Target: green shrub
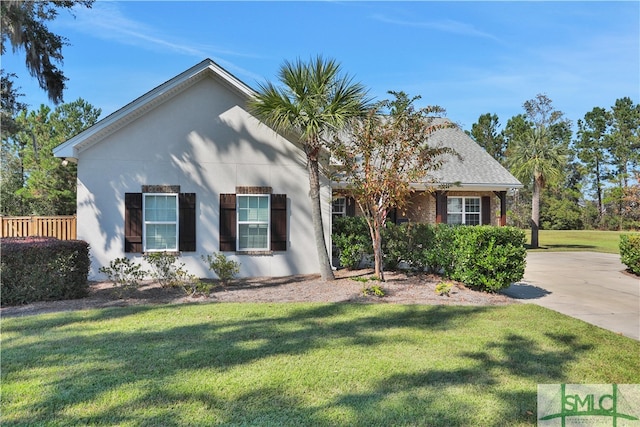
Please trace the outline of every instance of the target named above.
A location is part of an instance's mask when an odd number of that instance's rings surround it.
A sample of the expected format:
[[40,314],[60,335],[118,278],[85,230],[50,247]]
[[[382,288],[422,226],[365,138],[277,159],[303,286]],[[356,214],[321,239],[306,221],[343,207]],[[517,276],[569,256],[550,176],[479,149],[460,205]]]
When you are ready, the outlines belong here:
[[435,290],[435,291],[438,295],[443,296],[443,295],[448,297],[450,296],[450,292],[453,286],[453,282],[444,281],[446,282],[441,282],[436,285]]
[[432,225],[419,223],[406,223],[398,225],[389,222],[382,231],[382,249],[385,268],[393,270],[397,268],[401,262],[405,262],[410,268],[417,270],[423,270],[427,264],[427,253],[430,247],[434,244],[435,230]]
[[640,234],[622,234],[620,237],[620,241],[619,246],[621,258],[621,262],[626,265],[629,271],[637,275],[640,275]]
[[434,234],[432,244],[426,249],[425,258],[425,262],[431,272],[444,275],[449,276],[453,273],[455,265],[455,250],[458,227],[444,224],[438,224],[434,229]]
[[[509,286],[523,277],[526,257],[524,231],[511,227],[436,225],[407,223],[402,225],[388,224],[382,231],[383,244],[382,249],[386,269],[395,269],[402,262],[406,262],[412,268],[422,270],[426,267],[431,271],[481,290],[493,292]],[[354,269],[360,262],[363,255],[371,253],[371,240],[368,234],[368,228],[363,218],[341,218],[336,221],[333,238],[340,251],[341,264]]]
[[151,275],[163,288],[176,287],[180,288],[185,291],[188,295],[193,295],[205,291],[202,286],[199,279],[194,275],[188,273],[185,269],[185,264],[176,265],[178,256],[176,254],[167,252],[152,252],[143,255],[144,259],[151,265]]
[[38,301],[71,299],[83,297],[88,293],[88,283],[87,279],[90,266],[89,247],[88,243],[80,240],[59,240],[54,238],[38,237],[29,237],[25,238],[4,238],[0,240],[2,248],[2,256],[0,264],[0,278],[1,305],[18,305]]
[[230,260],[222,253],[215,253],[211,255],[202,256],[202,260],[209,264],[209,269],[215,272],[219,279],[224,284],[226,284],[235,278],[240,273],[240,263],[236,261]]
[[146,276],[147,272],[143,270],[140,264],[133,263],[130,259],[124,257],[112,260],[108,266],[103,266],[99,268],[99,271],[107,276],[108,280],[112,282],[117,287],[123,289],[131,289],[139,286],[139,282]]
[[332,240],[338,250],[340,265],[347,268],[352,269],[358,268],[363,256],[372,254],[372,244],[368,226],[364,217],[342,217],[340,218],[335,218],[333,223]]
[[461,226],[455,228],[455,243],[453,247],[454,266],[451,272],[447,270],[445,275],[468,286],[482,290],[492,292],[508,287],[514,282],[522,279],[526,263],[525,236],[524,231],[511,227],[477,226],[473,227]]
[[363,287],[362,292],[363,296],[369,296],[384,297],[386,293],[385,292],[383,288],[379,285],[373,285],[369,287]]
[[204,282],[200,280],[194,275],[189,275],[183,280],[177,283],[175,286],[180,288],[183,292],[189,296],[195,297],[201,295],[206,295],[210,294],[212,289],[215,285],[210,283]]

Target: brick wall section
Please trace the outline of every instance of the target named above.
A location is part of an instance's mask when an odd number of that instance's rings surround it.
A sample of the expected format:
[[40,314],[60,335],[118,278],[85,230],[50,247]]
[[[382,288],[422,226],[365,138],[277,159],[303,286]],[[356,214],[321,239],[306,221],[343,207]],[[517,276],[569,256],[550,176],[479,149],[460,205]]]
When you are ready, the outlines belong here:
[[[404,210],[397,213],[398,219],[403,218],[408,218],[410,222],[427,223],[436,224],[436,206],[435,193],[418,191],[411,194],[409,204]],[[446,196],[453,197],[477,197],[490,196],[491,225],[496,226],[500,226],[500,201],[494,192],[449,191]],[[356,208],[356,217],[361,215],[360,208]]]
[[[412,222],[426,222],[432,224],[436,224],[436,202],[435,193],[420,191],[412,194],[410,203],[405,210],[405,212],[398,212],[398,218],[406,217]],[[489,196],[491,201],[491,225],[500,226],[500,199],[491,191],[449,191],[446,196],[453,197],[478,197]]]

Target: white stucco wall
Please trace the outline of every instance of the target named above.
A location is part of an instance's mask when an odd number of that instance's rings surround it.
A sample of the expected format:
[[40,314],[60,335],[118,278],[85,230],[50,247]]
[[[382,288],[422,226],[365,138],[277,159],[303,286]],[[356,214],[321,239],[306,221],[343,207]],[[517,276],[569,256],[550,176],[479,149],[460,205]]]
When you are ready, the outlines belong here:
[[[317,273],[319,269],[311,223],[308,177],[304,152],[249,115],[241,106],[243,102],[241,97],[212,78],[207,77],[90,147],[78,154],[78,238],[90,243],[92,261],[90,279],[103,278],[97,270],[115,258],[125,256],[142,263],[142,254],[124,254],[124,193],[141,191],[141,185],[180,185],[180,193],[196,193],[196,230],[197,252],[183,252],[180,259],[190,272],[200,277],[216,277],[201,259],[201,255],[219,251],[219,194],[234,193],[236,186],[270,186],[274,194],[287,194],[288,214],[288,251],[256,256],[225,253],[228,257],[241,263],[241,276],[276,276]],[[323,215],[327,243],[329,239],[331,193],[328,180],[322,182]]]

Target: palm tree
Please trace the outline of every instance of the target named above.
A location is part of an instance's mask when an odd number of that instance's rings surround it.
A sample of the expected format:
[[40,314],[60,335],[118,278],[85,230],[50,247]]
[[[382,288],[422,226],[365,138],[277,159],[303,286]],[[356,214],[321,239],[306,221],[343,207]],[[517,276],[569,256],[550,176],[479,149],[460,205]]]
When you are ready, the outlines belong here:
[[269,82],[260,86],[255,98],[249,102],[249,107],[253,114],[275,130],[281,132],[292,132],[299,137],[306,154],[309,179],[313,227],[322,280],[333,280],[334,276],[326,246],[321,211],[319,169],[319,160],[322,150],[333,133],[340,131],[354,118],[363,115],[367,108],[366,90],[360,83],[353,83],[352,78],[341,74],[340,66],[333,60],[325,60],[320,56],[304,64],[300,59],[293,63],[286,61],[279,71],[278,77],[282,86],[278,87]]
[[512,172],[520,180],[526,182],[531,180],[533,184],[531,219],[531,245],[534,249],[540,245],[538,237],[540,214],[540,195],[542,190],[548,182],[561,177],[563,165],[566,165],[564,150],[563,146],[552,139],[549,131],[543,124],[529,129],[519,138],[514,141],[510,151],[509,160]]

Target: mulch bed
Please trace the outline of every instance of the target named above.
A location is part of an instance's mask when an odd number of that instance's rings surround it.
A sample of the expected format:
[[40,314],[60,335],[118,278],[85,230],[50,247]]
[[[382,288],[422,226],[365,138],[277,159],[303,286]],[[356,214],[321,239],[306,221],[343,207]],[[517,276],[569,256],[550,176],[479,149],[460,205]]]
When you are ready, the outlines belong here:
[[[115,287],[109,282],[91,282],[88,297],[74,300],[38,302],[22,306],[0,308],[0,316],[20,316],[54,312],[138,305],[159,304],[245,302],[312,302],[335,303],[384,303],[438,305],[503,305],[513,303],[513,299],[501,294],[492,294],[473,290],[455,282],[448,297],[436,294],[435,288],[442,280],[439,276],[428,274],[415,274],[400,272],[385,272],[385,282],[373,281],[362,282],[356,279],[371,277],[374,271],[369,270],[337,270],[335,281],[325,282],[316,275],[304,275],[269,278],[238,279],[225,286],[216,284],[209,295],[187,296],[182,290],[174,288],[163,288],[156,282],[145,282],[141,287],[124,291]],[[385,293],[385,297],[363,296],[363,288],[377,285],[382,287]]]

